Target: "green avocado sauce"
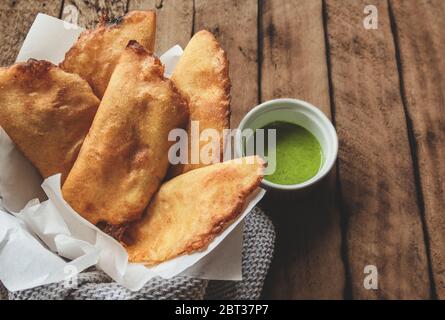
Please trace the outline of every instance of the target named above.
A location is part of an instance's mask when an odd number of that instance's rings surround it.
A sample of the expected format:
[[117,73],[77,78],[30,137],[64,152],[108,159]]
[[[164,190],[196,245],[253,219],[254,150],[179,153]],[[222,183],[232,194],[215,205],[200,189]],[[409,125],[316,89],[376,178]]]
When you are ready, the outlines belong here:
[[[280,121],[269,124],[261,129],[276,129],[276,168],[274,173],[270,175],[266,175],[265,179],[273,183],[284,185],[289,185],[302,183],[309,180],[317,174],[323,162],[323,153],[320,144],[314,135],[306,129],[298,125],[285,122]],[[266,140],[265,147],[265,156],[269,155],[268,144]],[[263,136],[267,137],[267,130]]]

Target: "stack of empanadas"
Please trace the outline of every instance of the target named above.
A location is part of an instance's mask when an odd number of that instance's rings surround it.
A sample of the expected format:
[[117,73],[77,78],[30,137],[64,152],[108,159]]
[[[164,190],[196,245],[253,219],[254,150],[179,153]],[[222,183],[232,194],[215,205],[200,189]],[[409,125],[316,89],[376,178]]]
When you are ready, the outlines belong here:
[[[0,69],[0,125],[45,178],[58,173],[62,174],[62,191],[65,199],[75,211],[94,224],[104,226],[107,231],[120,230],[118,238],[128,248],[129,260],[151,265],[157,264],[180,255],[203,249],[241,214],[249,196],[258,188],[262,177],[263,161],[257,157],[234,160],[215,164],[203,163],[170,165],[168,154],[173,141],[169,141],[169,132],[182,127],[190,132],[193,121],[199,121],[199,130],[216,129],[222,138],[223,130],[229,128],[230,100],[230,83],[226,55],[212,34],[206,31],[199,32],[192,38],[175,70],[171,80],[164,77],[164,66],[153,53],[155,41],[156,17],[153,11],[136,11],[112,22],[102,19],[96,29],[85,31],[67,53],[64,61],[58,67],[46,61],[33,60]],[[216,162],[221,162],[223,144],[220,140],[219,149],[208,155]],[[195,143],[200,151],[204,142],[189,134],[189,144]],[[169,168],[172,180],[166,179]]]

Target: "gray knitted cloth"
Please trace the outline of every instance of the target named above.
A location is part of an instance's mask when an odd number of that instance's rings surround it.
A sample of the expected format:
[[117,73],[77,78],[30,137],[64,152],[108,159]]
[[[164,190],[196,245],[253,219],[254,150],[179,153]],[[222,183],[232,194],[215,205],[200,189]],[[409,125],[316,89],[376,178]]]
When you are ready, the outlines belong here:
[[65,287],[63,283],[56,283],[16,292],[9,292],[0,284],[0,299],[20,300],[27,299],[116,299],[124,300],[131,299],[259,299],[264,281],[267,272],[273,255],[275,235],[274,229],[270,220],[257,206],[246,218],[244,236],[242,269],[243,281],[211,281],[186,277],[177,277],[168,280],[159,278],[152,279],[139,291],[133,292],[112,281],[105,273],[96,270],[80,273],[77,282],[77,289]]

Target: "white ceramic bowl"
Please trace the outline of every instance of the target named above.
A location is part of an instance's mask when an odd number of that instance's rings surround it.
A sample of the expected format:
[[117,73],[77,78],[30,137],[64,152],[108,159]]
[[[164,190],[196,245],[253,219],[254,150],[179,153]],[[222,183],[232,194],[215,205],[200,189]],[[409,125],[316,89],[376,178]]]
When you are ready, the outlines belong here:
[[317,174],[309,180],[299,184],[289,185],[282,185],[273,183],[264,179],[262,185],[266,188],[286,191],[298,190],[306,188],[313,185],[322,179],[332,168],[336,160],[338,151],[338,140],[336,131],[330,120],[326,117],[322,111],[307,102],[301,100],[284,98],[265,102],[252,109],[242,120],[239,126],[239,130],[235,139],[236,156],[245,156],[244,152],[243,139],[241,132],[245,129],[259,129],[275,121],[282,121],[296,124],[301,126],[308,130],[316,137],[320,144],[323,152],[323,162]]

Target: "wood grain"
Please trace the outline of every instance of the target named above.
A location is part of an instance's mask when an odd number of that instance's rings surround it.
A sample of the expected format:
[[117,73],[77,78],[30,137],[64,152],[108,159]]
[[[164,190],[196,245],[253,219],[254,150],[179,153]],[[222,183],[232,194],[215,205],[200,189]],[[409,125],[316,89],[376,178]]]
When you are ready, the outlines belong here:
[[244,115],[258,103],[258,87],[257,42],[257,27],[258,1],[254,0],[236,1],[238,0],[195,0],[195,16],[194,31],[196,32],[202,29],[206,29],[212,32],[216,37],[228,55],[230,75],[232,85],[231,122],[231,127],[236,128]]
[[[328,179],[308,193],[279,200],[272,196],[268,198],[267,211],[273,213],[272,217],[277,233],[275,256],[268,277],[264,296],[268,298],[289,299],[343,299],[345,279],[345,272],[341,256],[341,238],[340,213],[335,195],[335,171]],[[290,97],[305,100],[319,107],[326,115],[331,116],[326,53],[321,0],[297,0],[282,2],[264,1],[262,19],[263,59],[261,69],[261,91],[263,100],[284,97]]]
[[445,170],[445,150],[444,146],[445,138],[445,39],[443,35],[445,28],[445,2],[440,0],[420,1],[391,1],[398,39],[406,105],[412,129],[420,179],[420,185],[423,197],[425,219],[428,231],[431,262],[437,297],[445,300]]
[[[62,15],[62,19],[65,19],[65,14],[67,13],[66,6],[74,6],[78,11],[78,19],[77,24],[82,27],[87,28],[91,28],[95,27],[98,22],[99,18],[104,15],[110,18],[115,18],[119,17],[123,15],[127,12],[127,1],[114,0],[110,1],[104,0],[64,0],[64,10]],[[73,23],[77,23],[74,20]]]
[[62,0],[29,1],[23,0],[4,0],[0,2],[0,32],[2,40],[0,59],[0,66],[6,66],[12,64],[15,60],[18,53],[27,33],[38,13],[45,13],[59,18],[59,15],[61,10]]
[[192,34],[193,26],[193,0],[129,0],[129,11],[134,10],[151,10],[155,9],[157,14],[156,52],[161,54],[176,44],[178,44],[185,48]]
[[[368,0],[327,1],[327,22],[336,124],[340,140],[339,169],[343,207],[348,216],[347,245],[353,298],[360,299],[419,299],[431,297],[424,238],[414,182],[413,166],[400,90],[395,51],[388,12],[387,1],[381,0],[372,1],[378,8],[378,30],[366,30],[363,25],[363,12]],[[376,265],[379,273],[378,290],[368,290],[364,288],[364,268],[368,265]]]

